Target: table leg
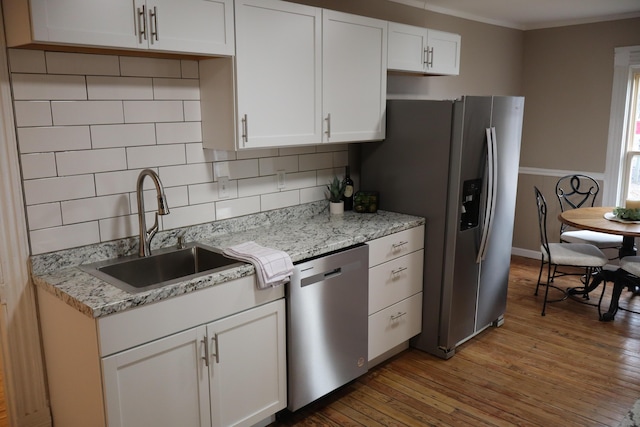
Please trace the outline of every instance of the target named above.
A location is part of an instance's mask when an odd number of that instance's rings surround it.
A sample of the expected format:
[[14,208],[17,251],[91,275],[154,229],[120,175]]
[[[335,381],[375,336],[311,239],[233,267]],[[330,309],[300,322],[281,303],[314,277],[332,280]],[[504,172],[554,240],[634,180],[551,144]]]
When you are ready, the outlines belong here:
[[637,252],[635,245],[635,237],[631,236],[623,236],[623,243],[619,250],[619,258],[622,258],[626,256],[635,256]]
[[614,320],[615,315],[618,310],[619,299],[621,295],[623,288],[627,285],[626,274],[623,269],[619,269],[615,271],[609,271],[609,275],[613,281],[614,285],[610,305],[608,311],[605,313],[603,313],[600,319],[602,321],[610,321]]

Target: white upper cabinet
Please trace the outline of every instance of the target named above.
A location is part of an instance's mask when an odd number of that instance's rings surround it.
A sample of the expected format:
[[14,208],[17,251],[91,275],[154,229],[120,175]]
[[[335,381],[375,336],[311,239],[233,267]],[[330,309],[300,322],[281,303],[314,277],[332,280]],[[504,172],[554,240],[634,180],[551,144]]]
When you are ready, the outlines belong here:
[[11,47],[35,43],[130,49],[152,49],[173,52],[199,54],[234,55],[233,0],[184,0],[179,2],[167,0],[61,0],[3,0],[3,9],[7,24],[7,43]]
[[389,22],[388,53],[388,70],[413,72],[426,74],[459,75],[460,49],[461,39],[460,35],[397,23]]
[[327,10],[323,10],[323,94],[324,142],[342,142],[380,140],[384,138],[385,130],[387,22],[375,19]]
[[274,0],[236,0],[236,67],[238,148],[270,147],[319,143],[321,139],[321,9],[313,7]]

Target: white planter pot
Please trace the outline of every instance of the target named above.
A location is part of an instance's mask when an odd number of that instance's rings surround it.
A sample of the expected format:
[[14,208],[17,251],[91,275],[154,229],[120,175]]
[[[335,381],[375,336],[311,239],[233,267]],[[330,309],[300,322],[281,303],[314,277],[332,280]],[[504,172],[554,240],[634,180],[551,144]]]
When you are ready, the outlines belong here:
[[343,214],[344,212],[344,203],[345,202],[342,201],[338,202],[330,202],[330,213],[333,214]]

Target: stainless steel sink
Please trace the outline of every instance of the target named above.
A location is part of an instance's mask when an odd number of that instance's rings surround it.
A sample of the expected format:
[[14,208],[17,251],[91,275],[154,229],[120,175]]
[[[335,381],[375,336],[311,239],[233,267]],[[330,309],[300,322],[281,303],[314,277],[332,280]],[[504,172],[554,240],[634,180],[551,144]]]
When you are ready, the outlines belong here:
[[182,249],[175,248],[156,250],[151,256],[141,257],[137,255],[80,266],[81,269],[121,289],[131,293],[137,293],[205,275],[244,264],[243,262],[225,257],[217,250],[198,243],[189,243]]

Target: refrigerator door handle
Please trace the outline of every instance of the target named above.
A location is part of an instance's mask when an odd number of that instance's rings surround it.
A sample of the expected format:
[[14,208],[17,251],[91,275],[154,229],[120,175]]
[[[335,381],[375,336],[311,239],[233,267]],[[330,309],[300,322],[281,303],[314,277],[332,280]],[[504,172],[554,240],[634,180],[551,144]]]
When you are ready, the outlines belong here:
[[493,213],[495,208],[497,188],[497,141],[495,127],[486,129],[487,147],[487,163],[488,167],[487,172],[488,183],[487,188],[487,196],[484,215],[481,240],[476,262],[479,263],[485,259],[487,251],[489,238],[493,222]]

